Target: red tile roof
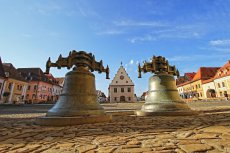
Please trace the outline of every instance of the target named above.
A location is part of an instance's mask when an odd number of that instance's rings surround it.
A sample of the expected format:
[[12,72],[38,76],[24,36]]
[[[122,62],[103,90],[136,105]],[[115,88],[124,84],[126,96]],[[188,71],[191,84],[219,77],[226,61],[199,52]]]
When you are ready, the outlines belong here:
[[230,60],[228,60],[228,61],[224,66],[219,69],[215,76],[215,79],[227,76],[230,76]]
[[188,72],[190,73],[185,73],[184,76],[180,76],[177,80],[176,78],[176,85],[180,85],[190,81],[192,80],[196,73],[194,72]]
[[49,73],[50,74],[45,74],[48,79],[55,85],[58,85],[59,87],[58,80],[57,79],[53,77],[53,75]]
[[7,73],[10,75],[5,77],[7,77],[17,80],[25,82],[28,82],[26,80],[16,68],[10,63],[3,63],[3,68],[6,74]]
[[195,72],[190,72],[192,73],[185,73],[184,77],[185,76],[186,76],[189,82],[190,81],[191,81],[196,74]]
[[201,80],[206,80],[211,78],[215,76],[216,73],[220,67],[200,67],[196,74],[193,78],[192,81]]
[[40,81],[48,83],[52,84],[51,83],[51,82],[40,68],[18,68],[17,70],[22,73],[20,74],[29,81]]

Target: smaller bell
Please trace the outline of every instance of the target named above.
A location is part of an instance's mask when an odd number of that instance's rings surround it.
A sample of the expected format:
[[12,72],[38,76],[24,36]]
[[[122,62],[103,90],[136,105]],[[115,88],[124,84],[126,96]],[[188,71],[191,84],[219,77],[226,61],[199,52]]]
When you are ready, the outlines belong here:
[[191,110],[185,102],[180,98],[176,85],[175,81],[174,76],[179,76],[179,72],[180,71],[176,70],[175,66],[170,66],[167,61],[164,57],[160,56],[157,57],[153,56],[151,63],[149,63],[145,62],[142,68],[139,63],[138,69],[139,75],[138,77],[141,78],[141,72],[152,72],[156,74],[156,75],[151,76],[149,79],[149,88],[145,104],[143,105],[141,110],[135,112],[139,116],[164,115],[174,116],[179,115],[191,115],[196,114],[195,112]]

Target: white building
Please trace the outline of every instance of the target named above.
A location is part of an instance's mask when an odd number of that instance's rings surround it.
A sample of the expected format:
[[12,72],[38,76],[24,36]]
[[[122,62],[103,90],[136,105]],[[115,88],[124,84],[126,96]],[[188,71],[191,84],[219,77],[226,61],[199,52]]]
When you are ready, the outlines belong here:
[[205,99],[210,98],[216,98],[217,97],[216,92],[216,88],[214,82],[213,83],[214,78],[210,78],[212,79],[205,80],[202,85],[204,93],[204,98],[207,98]]
[[135,96],[134,89],[134,84],[130,78],[122,65],[121,65],[117,73],[113,79],[109,86],[109,96],[110,102],[136,102],[137,100]]

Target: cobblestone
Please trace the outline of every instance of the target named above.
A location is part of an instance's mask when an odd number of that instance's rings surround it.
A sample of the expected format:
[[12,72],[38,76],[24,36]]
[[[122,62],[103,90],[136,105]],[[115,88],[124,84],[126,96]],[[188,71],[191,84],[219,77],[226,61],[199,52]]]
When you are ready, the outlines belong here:
[[[230,152],[230,112],[218,110],[216,113],[214,108],[212,112],[204,113],[194,116],[176,116],[170,117],[165,116],[143,117],[139,117],[128,114],[115,115],[110,123],[91,124],[61,127],[49,127],[36,125],[33,123],[36,117],[43,115],[45,113],[28,113],[20,114],[12,111],[8,115],[5,110],[3,115],[0,113],[0,153],[31,152],[38,153],[42,152],[49,153],[63,152],[67,153],[76,152],[95,153],[93,152],[104,153],[140,153],[173,153],[208,152],[212,153],[219,152]],[[119,109],[120,105],[113,107],[110,103],[109,107]],[[131,102],[130,104],[122,104],[122,106],[132,106]]]

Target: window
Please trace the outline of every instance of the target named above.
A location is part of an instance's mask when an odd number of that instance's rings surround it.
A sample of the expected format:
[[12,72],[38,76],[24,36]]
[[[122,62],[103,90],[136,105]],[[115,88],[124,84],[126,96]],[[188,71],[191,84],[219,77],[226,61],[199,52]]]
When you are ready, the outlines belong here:
[[118,83],[118,81],[115,82]]
[[128,83],[128,81],[125,82]]
[[220,88],[220,83],[218,83],[218,88]]
[[198,84],[198,88],[200,88],[200,84]]
[[124,88],[121,88],[121,92],[124,92]]
[[198,88],[197,84],[196,86],[196,90]]
[[30,84],[27,88],[27,90],[30,90]]
[[202,93],[200,93],[201,98],[202,97]]
[[117,101],[117,97],[114,97],[114,100]]
[[37,90],[37,85],[35,85],[34,88],[34,90]]
[[220,96],[222,96],[222,92],[220,92]]
[[131,101],[131,97],[128,97],[128,100]]
[[128,88],[128,92],[131,92],[131,88],[129,86]]
[[114,88],[114,93],[117,93],[117,88]]
[[225,83],[223,81],[222,83],[222,87],[225,87]]

